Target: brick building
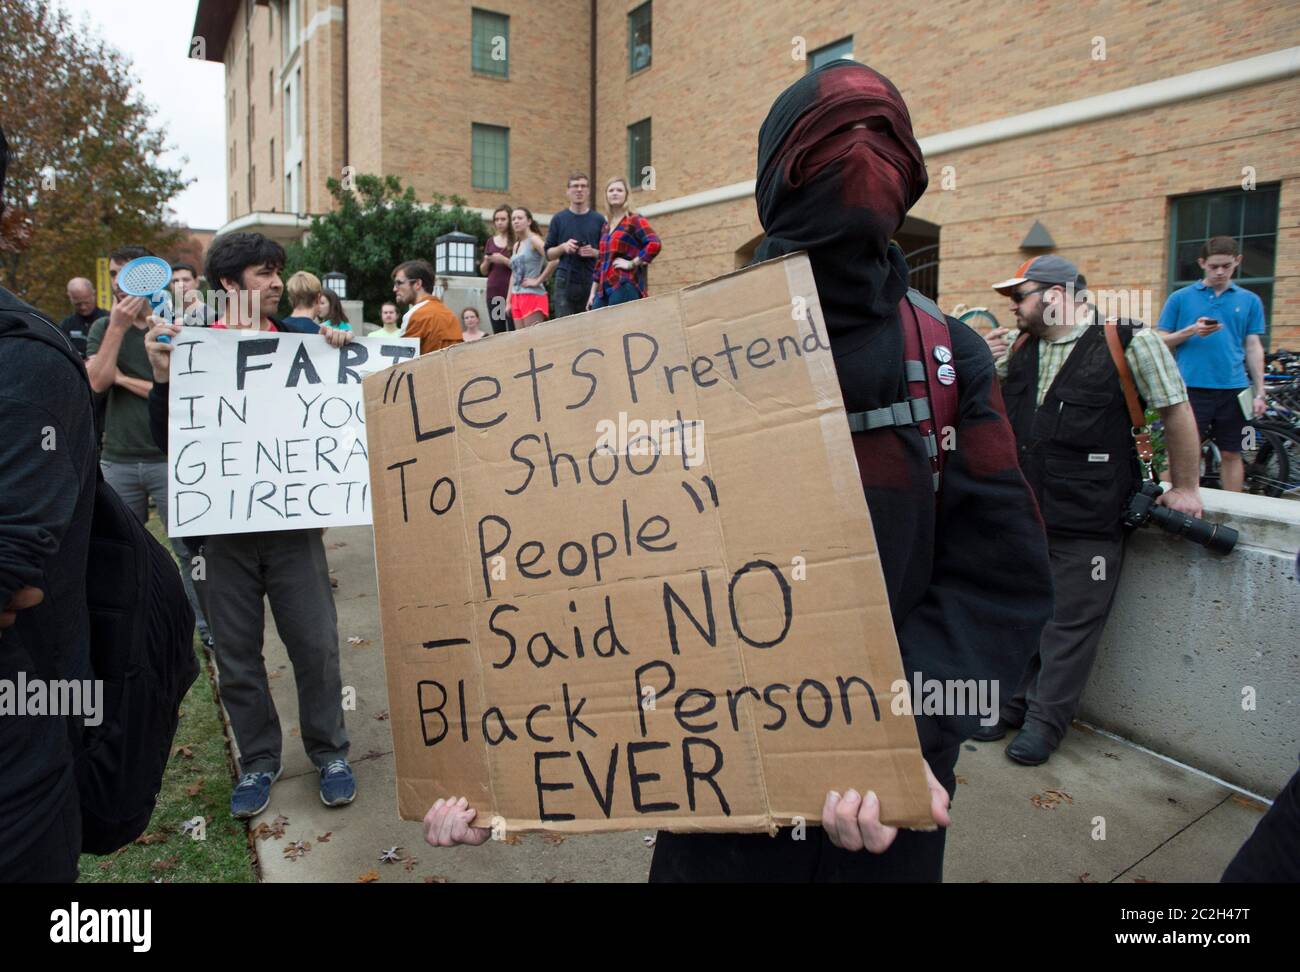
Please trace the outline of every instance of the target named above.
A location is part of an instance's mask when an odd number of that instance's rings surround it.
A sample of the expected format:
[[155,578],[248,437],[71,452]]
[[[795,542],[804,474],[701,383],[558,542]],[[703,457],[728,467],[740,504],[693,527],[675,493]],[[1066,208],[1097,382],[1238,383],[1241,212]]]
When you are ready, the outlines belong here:
[[907,98],[930,172],[930,188],[899,235],[919,287],[936,294],[943,307],[986,306],[1005,324],[1011,320],[1005,301],[987,288],[1033,254],[1058,251],[1079,263],[1094,288],[1134,294],[1134,316],[1154,318],[1171,289],[1199,276],[1194,256],[1206,235],[1236,234],[1246,248],[1241,280],[1265,301],[1272,347],[1300,345],[1300,22],[1292,3],[1231,0],[1166,4],[1119,0],[1102,4],[940,3],[726,0],[703,4],[679,0],[482,0],[482,4],[402,0],[200,0],[194,28],[209,58],[226,64],[230,228],[254,227],[284,237],[302,233],[309,215],[329,205],[324,181],[345,171],[397,174],[422,196],[456,193],[486,211],[503,201],[530,206],[541,218],[563,206],[565,176],[575,167],[591,172],[597,198],[614,175],[632,176],[635,208],[650,218],[665,244],[649,275],[653,292],[676,289],[743,265],[762,237],[752,198],[758,126],[776,94],[811,66],[847,53],[889,75]]

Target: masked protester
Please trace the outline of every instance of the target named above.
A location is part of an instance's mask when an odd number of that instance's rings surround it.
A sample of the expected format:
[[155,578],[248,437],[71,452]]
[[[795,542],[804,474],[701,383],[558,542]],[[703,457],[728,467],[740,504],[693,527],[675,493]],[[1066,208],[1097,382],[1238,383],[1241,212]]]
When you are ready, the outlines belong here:
[[[958,397],[954,450],[946,459],[938,493],[924,437],[915,425],[880,428],[852,436],[906,673],[928,679],[981,679],[1010,694],[1052,608],[1045,537],[1032,495],[1018,469],[1014,444],[994,383],[992,358],[983,341],[963,324],[948,317]],[[809,254],[847,411],[860,414],[907,398],[900,305],[907,293],[907,262],[889,239],[927,186],[924,165],[903,100],[889,80],[863,65],[841,60],[808,74],[778,97],[760,131],[757,188],[758,211],[767,235],[756,260],[804,250]],[[959,744],[979,726],[979,714],[915,716],[931,794],[932,832],[910,831],[884,826],[870,776],[846,776],[841,787],[825,796],[822,827],[776,835],[659,833],[650,874],[651,881],[939,881]],[[426,841],[437,846],[483,843],[490,835],[463,798],[438,801],[425,818]]]
[[[996,392],[991,355],[977,334],[948,317],[959,402],[954,451],[945,460],[941,491],[936,495],[924,440],[915,424],[854,434],[853,439],[907,677],[992,680],[1010,693],[1051,609],[1045,539],[1032,497],[1017,467],[1013,439]],[[887,78],[862,65],[840,60],[806,75],[779,96],[760,129],[756,199],[766,238],[755,255],[759,261],[802,250],[809,255],[847,412],[866,412],[907,399],[900,306],[907,293],[908,267],[891,237],[928,185],[924,163],[903,98]],[[842,789],[827,795],[822,827],[797,840],[789,829],[772,838],[762,835],[660,833],[651,869],[651,881],[941,881],[945,831],[897,831],[881,824],[869,778],[845,778]],[[961,741],[978,727],[977,715],[915,716],[923,755],[941,788],[933,807],[936,824],[944,824]]]

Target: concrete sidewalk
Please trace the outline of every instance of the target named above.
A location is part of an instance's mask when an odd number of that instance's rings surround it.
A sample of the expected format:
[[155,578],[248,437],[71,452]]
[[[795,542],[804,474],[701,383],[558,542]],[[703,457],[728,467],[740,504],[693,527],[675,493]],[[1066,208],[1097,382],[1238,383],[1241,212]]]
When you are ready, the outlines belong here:
[[[1043,767],[1022,768],[1003,756],[1004,743],[966,744],[957,768],[958,786],[946,858],[945,880],[1005,882],[1215,881],[1266,808],[1220,784],[1109,737],[1076,726],[1059,752]],[[297,700],[287,655],[268,617],[265,658],[285,737],[282,778],[273,790],[269,809],[251,823],[271,826],[283,815],[283,836],[256,840],[263,881],[355,882],[364,876],[382,881],[645,881],[652,852],[646,832],[562,838],[535,835],[463,849],[435,849],[424,844],[420,824],[398,820],[371,530],[365,527],[329,530],[325,537],[331,567],[338,578],[337,601],[344,685],[357,689],[357,711],[346,713],[359,794],[352,806],[331,811],[319,802],[317,777],[297,737]],[[383,863],[378,858],[394,846],[405,863]],[[310,844],[310,850],[293,848],[294,841]]]

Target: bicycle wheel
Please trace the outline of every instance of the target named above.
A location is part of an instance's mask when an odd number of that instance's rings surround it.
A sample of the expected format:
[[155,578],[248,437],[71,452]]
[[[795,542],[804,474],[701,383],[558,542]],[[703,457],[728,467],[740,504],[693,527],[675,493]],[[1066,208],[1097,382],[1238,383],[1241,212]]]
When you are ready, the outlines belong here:
[[[1292,471],[1292,451],[1284,434],[1271,430],[1256,429],[1254,449],[1243,450],[1244,476],[1243,491],[1256,495],[1279,497],[1295,490]],[[1295,449],[1300,450],[1300,440],[1290,444]]]

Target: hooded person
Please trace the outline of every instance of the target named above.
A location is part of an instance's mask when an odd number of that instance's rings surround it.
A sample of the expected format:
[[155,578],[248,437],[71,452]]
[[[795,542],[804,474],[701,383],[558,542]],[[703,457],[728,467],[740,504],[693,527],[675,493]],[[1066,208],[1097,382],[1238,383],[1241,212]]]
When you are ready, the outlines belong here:
[[[947,318],[959,391],[955,448],[945,459],[941,491],[936,494],[926,444],[915,424],[877,429],[852,435],[907,679],[970,680],[1010,696],[1052,610],[1046,539],[1033,496],[1018,468],[1014,441],[994,379],[993,360],[983,340],[961,322]],[[809,255],[846,409],[850,413],[869,411],[907,399],[900,306],[908,291],[907,261],[891,238],[928,185],[924,162],[903,98],[888,79],[864,65],[841,59],[806,75],[778,96],[759,132],[756,202],[766,237],[754,257],[759,261],[802,250]],[[844,779],[843,790],[827,794],[821,829],[779,831],[777,835],[659,833],[650,874],[651,881],[941,881],[945,831],[899,831],[881,825],[870,778]],[[998,709],[994,702],[990,712],[914,716],[929,774],[951,798],[960,743]],[[937,825],[946,816],[931,803]]]
[[[658,834],[650,872],[650,881],[939,881],[958,751],[984,718],[997,719],[1000,688],[1011,694],[1052,610],[1046,539],[1033,496],[1018,468],[1014,439],[994,379],[994,362],[982,338],[950,316],[951,352],[958,390],[955,449],[946,460],[938,494],[925,442],[916,425],[882,428],[852,435],[907,679],[975,680],[987,690],[987,711],[915,716],[936,829],[923,832],[884,827],[870,777],[844,779],[843,789],[826,794],[820,828],[785,828],[775,838],[762,834]],[[759,261],[802,250],[809,255],[846,408],[852,414],[887,406],[907,398],[900,307],[908,292],[906,260],[890,238],[927,186],[924,164],[902,96],[884,76],[862,65],[840,59],[805,76],[778,97],[760,131],[756,197],[766,237],[755,257]],[[464,797],[437,801],[425,818],[425,840],[435,846],[484,843],[490,835]]]
[[[0,393],[0,608],[0,689],[12,704],[14,685],[79,681],[91,679],[90,620],[86,584],[92,515],[95,505],[98,457],[92,396],[83,361],[66,334],[46,316],[0,286],[0,358],[6,366],[5,386]],[[81,807],[74,768],[83,718],[58,711],[47,716],[19,718],[10,703],[0,707],[0,880],[7,882],[75,882],[82,842]],[[0,213],[2,217],[7,144],[0,130]]]

